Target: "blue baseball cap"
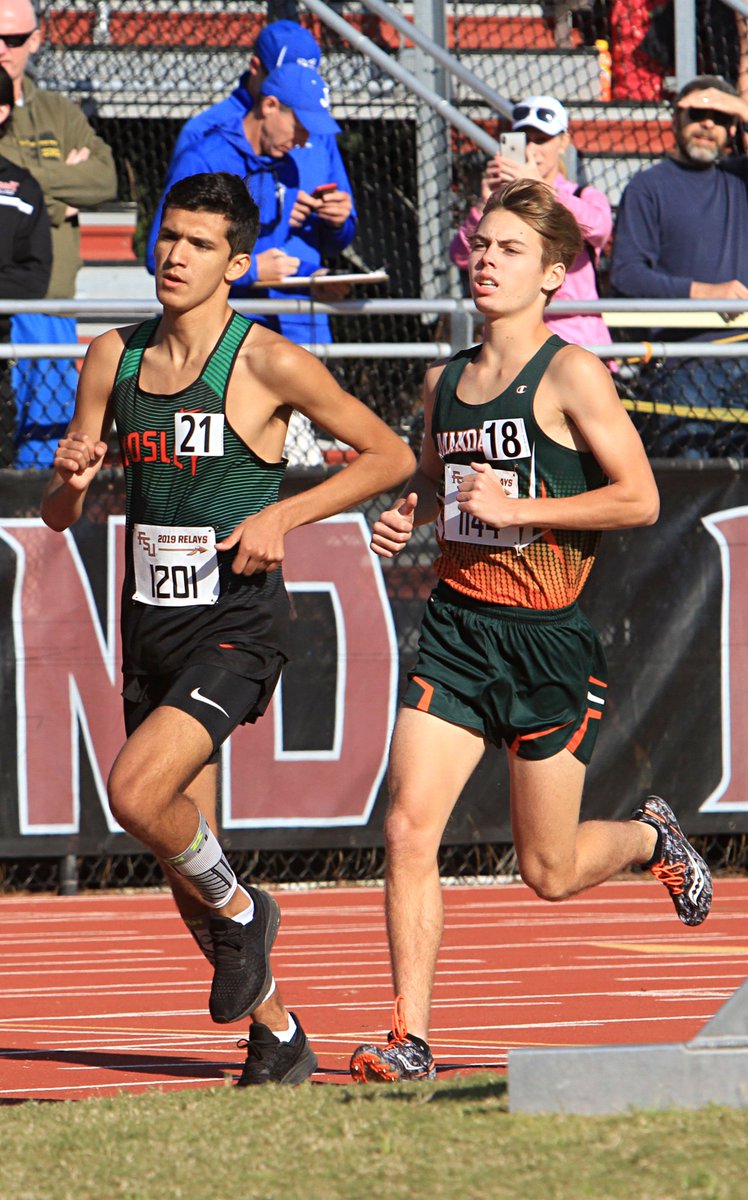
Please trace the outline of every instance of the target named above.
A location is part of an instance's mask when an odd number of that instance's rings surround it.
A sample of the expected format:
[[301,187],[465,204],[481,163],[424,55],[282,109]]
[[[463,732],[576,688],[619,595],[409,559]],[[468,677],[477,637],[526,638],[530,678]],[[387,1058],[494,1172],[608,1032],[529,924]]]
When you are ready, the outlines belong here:
[[311,33],[295,21],[281,20],[267,25],[258,36],[255,46],[255,50],[267,72],[271,72],[276,68],[285,64],[297,63],[308,68],[317,69],[321,60],[321,49]]
[[261,94],[273,96],[282,104],[293,110],[298,120],[310,134],[338,134],[341,128],[329,113],[329,90],[321,76],[313,69],[292,62],[276,68],[263,81],[260,88]]

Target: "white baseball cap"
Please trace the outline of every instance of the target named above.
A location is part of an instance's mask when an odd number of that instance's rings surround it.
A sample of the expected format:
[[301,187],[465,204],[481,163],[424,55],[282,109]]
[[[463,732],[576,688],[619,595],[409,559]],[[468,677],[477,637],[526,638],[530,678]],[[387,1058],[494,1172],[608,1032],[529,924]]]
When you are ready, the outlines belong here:
[[554,137],[568,130],[569,120],[567,111],[559,101],[550,96],[539,95],[528,97],[518,102],[513,109],[513,130],[532,128],[550,137]]

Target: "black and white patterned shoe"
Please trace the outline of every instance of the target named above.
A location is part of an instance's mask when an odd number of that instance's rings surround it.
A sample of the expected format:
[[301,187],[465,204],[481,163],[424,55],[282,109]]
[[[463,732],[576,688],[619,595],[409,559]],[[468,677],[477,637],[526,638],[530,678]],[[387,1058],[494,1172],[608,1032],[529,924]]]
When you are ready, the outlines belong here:
[[705,920],[711,907],[713,890],[711,873],[705,862],[689,843],[679,825],[674,812],[666,802],[657,796],[650,796],[633,815],[633,819],[646,823],[658,832],[658,860],[647,867],[652,873],[669,891],[679,918],[687,926],[697,926]]
[[317,1069],[318,1060],[295,1014],[291,1013],[297,1027],[290,1042],[285,1043],[278,1040],[268,1027],[258,1022],[251,1023],[248,1038],[237,1042],[238,1047],[247,1049],[247,1058],[241,1075],[235,1086],[242,1087],[255,1086],[271,1083],[292,1085],[302,1083]]
[[229,918],[210,917],[209,927],[214,949],[215,965],[209,1004],[210,1015],[215,1023],[229,1023],[245,1018],[260,1004],[270,988],[272,981],[270,954],[280,923],[280,910],[277,903],[269,894],[252,887],[246,889],[254,904],[254,917],[246,926]]
[[402,997],[396,997],[393,1020],[393,1031],[389,1032],[387,1045],[363,1044],[354,1051],[350,1061],[350,1072],[355,1082],[398,1082],[435,1078],[436,1070],[431,1050],[425,1041],[407,1032]]

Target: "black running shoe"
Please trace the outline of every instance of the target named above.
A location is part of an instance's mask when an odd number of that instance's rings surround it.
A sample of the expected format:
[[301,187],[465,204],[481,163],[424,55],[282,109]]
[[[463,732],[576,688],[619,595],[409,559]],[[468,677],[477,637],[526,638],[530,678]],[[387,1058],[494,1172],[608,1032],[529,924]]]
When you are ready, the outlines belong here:
[[393,1019],[393,1030],[389,1034],[386,1046],[363,1044],[354,1051],[350,1061],[350,1070],[354,1081],[359,1083],[372,1082],[396,1082],[436,1078],[436,1070],[433,1057],[427,1042],[407,1032],[402,997],[396,997]]
[[708,866],[686,839],[670,806],[658,796],[650,796],[633,815],[633,819],[647,823],[659,833],[661,846],[659,860],[647,868],[669,891],[680,920],[688,926],[697,926],[707,918],[712,901],[712,878]]
[[256,1021],[250,1025],[249,1038],[237,1042],[238,1047],[247,1049],[247,1059],[236,1087],[256,1086],[268,1083],[289,1084],[298,1084],[304,1081],[317,1069],[318,1061],[295,1014],[290,1013],[297,1025],[290,1043],[280,1042],[268,1027]]
[[211,917],[209,925],[215,954],[215,967],[209,1003],[210,1015],[215,1023],[229,1023],[245,1018],[258,1006],[271,986],[272,976],[269,957],[280,923],[280,910],[275,900],[269,894],[248,886],[245,890],[254,902],[255,908],[253,920],[245,926],[229,918]]

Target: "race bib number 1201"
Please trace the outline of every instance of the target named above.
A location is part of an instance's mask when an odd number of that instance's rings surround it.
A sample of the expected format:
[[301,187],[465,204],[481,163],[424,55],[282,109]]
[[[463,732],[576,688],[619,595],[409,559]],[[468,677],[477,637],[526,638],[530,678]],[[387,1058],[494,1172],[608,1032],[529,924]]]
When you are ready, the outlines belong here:
[[219,597],[220,589],[217,554],[215,548],[215,530],[211,527],[178,527],[135,524],[133,530],[133,556],[136,587],[132,598],[147,605],[177,607],[214,604]]

